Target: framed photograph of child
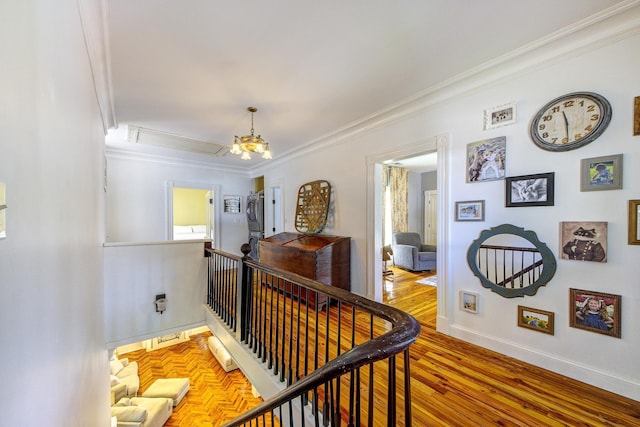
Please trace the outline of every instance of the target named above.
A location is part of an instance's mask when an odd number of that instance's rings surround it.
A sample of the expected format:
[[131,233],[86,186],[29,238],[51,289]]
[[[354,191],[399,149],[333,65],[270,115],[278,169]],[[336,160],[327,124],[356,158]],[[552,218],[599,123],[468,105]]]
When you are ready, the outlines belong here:
[[571,288],[570,291],[570,326],[618,338],[621,338],[621,327],[620,323],[621,315],[621,296],[617,295],[592,291],[576,289]]
[[623,154],[583,159],[581,161],[581,186],[580,191],[597,191],[622,189],[623,158]]
[[518,305],[518,326],[549,334],[554,335],[554,313],[547,311],[537,309]]

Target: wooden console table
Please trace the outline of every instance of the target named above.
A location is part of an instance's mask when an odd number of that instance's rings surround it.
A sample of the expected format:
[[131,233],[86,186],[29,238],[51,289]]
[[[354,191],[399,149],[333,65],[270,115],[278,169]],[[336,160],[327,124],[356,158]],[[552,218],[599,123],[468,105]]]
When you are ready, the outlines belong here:
[[[285,232],[262,239],[258,242],[259,248],[259,261],[264,264],[283,269],[317,281],[327,285],[338,287],[345,290],[350,290],[350,237],[346,237],[323,235],[307,235],[295,233]],[[309,292],[307,299],[311,306],[315,306],[316,292]],[[318,307],[326,305],[326,297],[318,297]],[[298,296],[298,287],[294,286],[293,295]],[[286,293],[292,292],[288,287]]]

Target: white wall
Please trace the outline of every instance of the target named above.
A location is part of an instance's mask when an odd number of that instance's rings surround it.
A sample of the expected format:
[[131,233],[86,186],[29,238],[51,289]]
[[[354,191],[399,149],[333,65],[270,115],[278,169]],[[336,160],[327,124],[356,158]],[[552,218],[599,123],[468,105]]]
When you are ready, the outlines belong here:
[[[154,242],[166,240],[167,221],[167,181],[175,181],[206,185],[219,189],[216,199],[216,206],[218,210],[220,241],[215,243],[216,247],[230,253],[241,255],[240,246],[248,241],[248,228],[244,212],[246,197],[253,189],[253,182],[247,174],[212,169],[211,167],[191,161],[183,161],[155,156],[148,156],[108,149],[107,154],[106,236],[106,242]],[[242,195],[242,214],[222,213],[222,199],[223,195]]]
[[[490,71],[481,70],[449,88],[426,95],[422,107],[410,106],[414,111],[360,131],[347,139],[340,137],[293,159],[280,161],[263,170],[266,188],[273,182],[286,182],[284,197],[286,231],[293,231],[296,190],[302,183],[317,179],[329,179],[335,190],[336,220],[327,233],[352,237],[352,291],[366,295],[366,283],[375,279],[367,276],[367,259],[375,231],[366,229],[368,206],[373,206],[366,191],[375,179],[367,175],[367,156],[427,140],[437,135],[449,135],[449,157],[439,160],[448,171],[438,197],[447,213],[456,200],[486,200],[486,221],[481,223],[454,222],[450,215],[440,219],[449,241],[438,243],[447,255],[445,290],[438,292],[443,314],[439,319],[438,328],[453,335],[636,399],[640,399],[640,374],[636,362],[640,347],[640,335],[634,332],[634,315],[640,308],[640,289],[634,264],[638,258],[640,247],[627,245],[626,200],[640,198],[636,185],[640,177],[640,140],[632,135],[632,98],[640,94],[640,80],[636,77],[640,64],[640,36],[626,34],[610,39],[605,38],[613,28],[632,28],[631,33],[638,34],[640,9],[636,7],[606,27],[588,27],[581,39],[578,32],[549,45],[548,50],[533,51],[505,62]],[[507,222],[535,231],[558,257],[558,221],[579,221],[600,220],[609,222],[609,258],[606,264],[559,260],[556,276],[533,297],[506,299],[483,288],[466,265],[466,250],[482,230]],[[560,153],[547,152],[536,147],[528,138],[528,124],[536,109],[555,97],[573,91],[594,91],[607,97],[613,106],[613,118],[608,129],[599,140],[578,150]],[[507,176],[555,171],[556,202],[554,207],[505,208],[504,181],[466,184],[465,179],[465,153],[467,143],[502,135],[507,139]],[[569,291],[572,287],[622,295],[622,338],[618,339],[569,327]],[[624,189],[615,191],[579,192],[580,158],[624,153]],[[556,320],[555,336],[543,334],[517,327],[516,321],[518,304],[554,312]],[[518,107],[518,119],[515,125],[486,131],[482,127],[484,109],[516,100]],[[458,309],[459,290],[470,290],[480,294],[480,312],[474,315]]]
[[[206,300],[207,263],[209,259],[204,257],[204,243],[179,241],[180,242],[169,242],[118,244],[107,244],[104,249],[105,291],[105,317],[108,321],[105,327],[105,339],[107,348],[111,348],[197,327],[205,321],[205,313],[202,307]],[[155,311],[155,296],[164,293],[167,299],[167,310],[161,313]]]
[[78,13],[78,2],[70,0],[51,2],[24,0],[0,3],[0,61],[3,65],[0,86],[0,181],[7,183],[7,238],[0,241],[0,339],[2,343],[0,405],[3,425],[44,426],[107,426],[109,421],[108,361],[104,338],[101,235],[103,212],[102,187],[102,149],[104,137]]

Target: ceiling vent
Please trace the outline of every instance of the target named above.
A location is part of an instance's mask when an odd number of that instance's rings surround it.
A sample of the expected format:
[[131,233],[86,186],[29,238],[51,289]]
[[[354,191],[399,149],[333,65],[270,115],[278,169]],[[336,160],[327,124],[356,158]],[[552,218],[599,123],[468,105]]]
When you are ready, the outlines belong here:
[[226,155],[229,151],[229,147],[215,143],[193,139],[149,129],[129,125],[127,133],[127,142],[136,143],[161,147],[177,150],[186,151],[218,157]]

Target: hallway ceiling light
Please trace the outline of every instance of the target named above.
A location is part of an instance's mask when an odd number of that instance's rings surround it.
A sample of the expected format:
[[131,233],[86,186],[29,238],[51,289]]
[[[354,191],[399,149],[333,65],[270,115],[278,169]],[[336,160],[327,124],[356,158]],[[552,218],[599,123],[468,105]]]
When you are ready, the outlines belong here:
[[251,114],[251,128],[250,135],[242,136],[241,137],[235,136],[234,142],[232,145],[230,152],[237,155],[241,155],[241,160],[250,160],[251,157],[250,153],[261,153],[263,159],[270,159],[272,158],[268,143],[259,135],[254,136],[253,117],[254,113],[258,110],[254,107],[248,107],[247,109]]

